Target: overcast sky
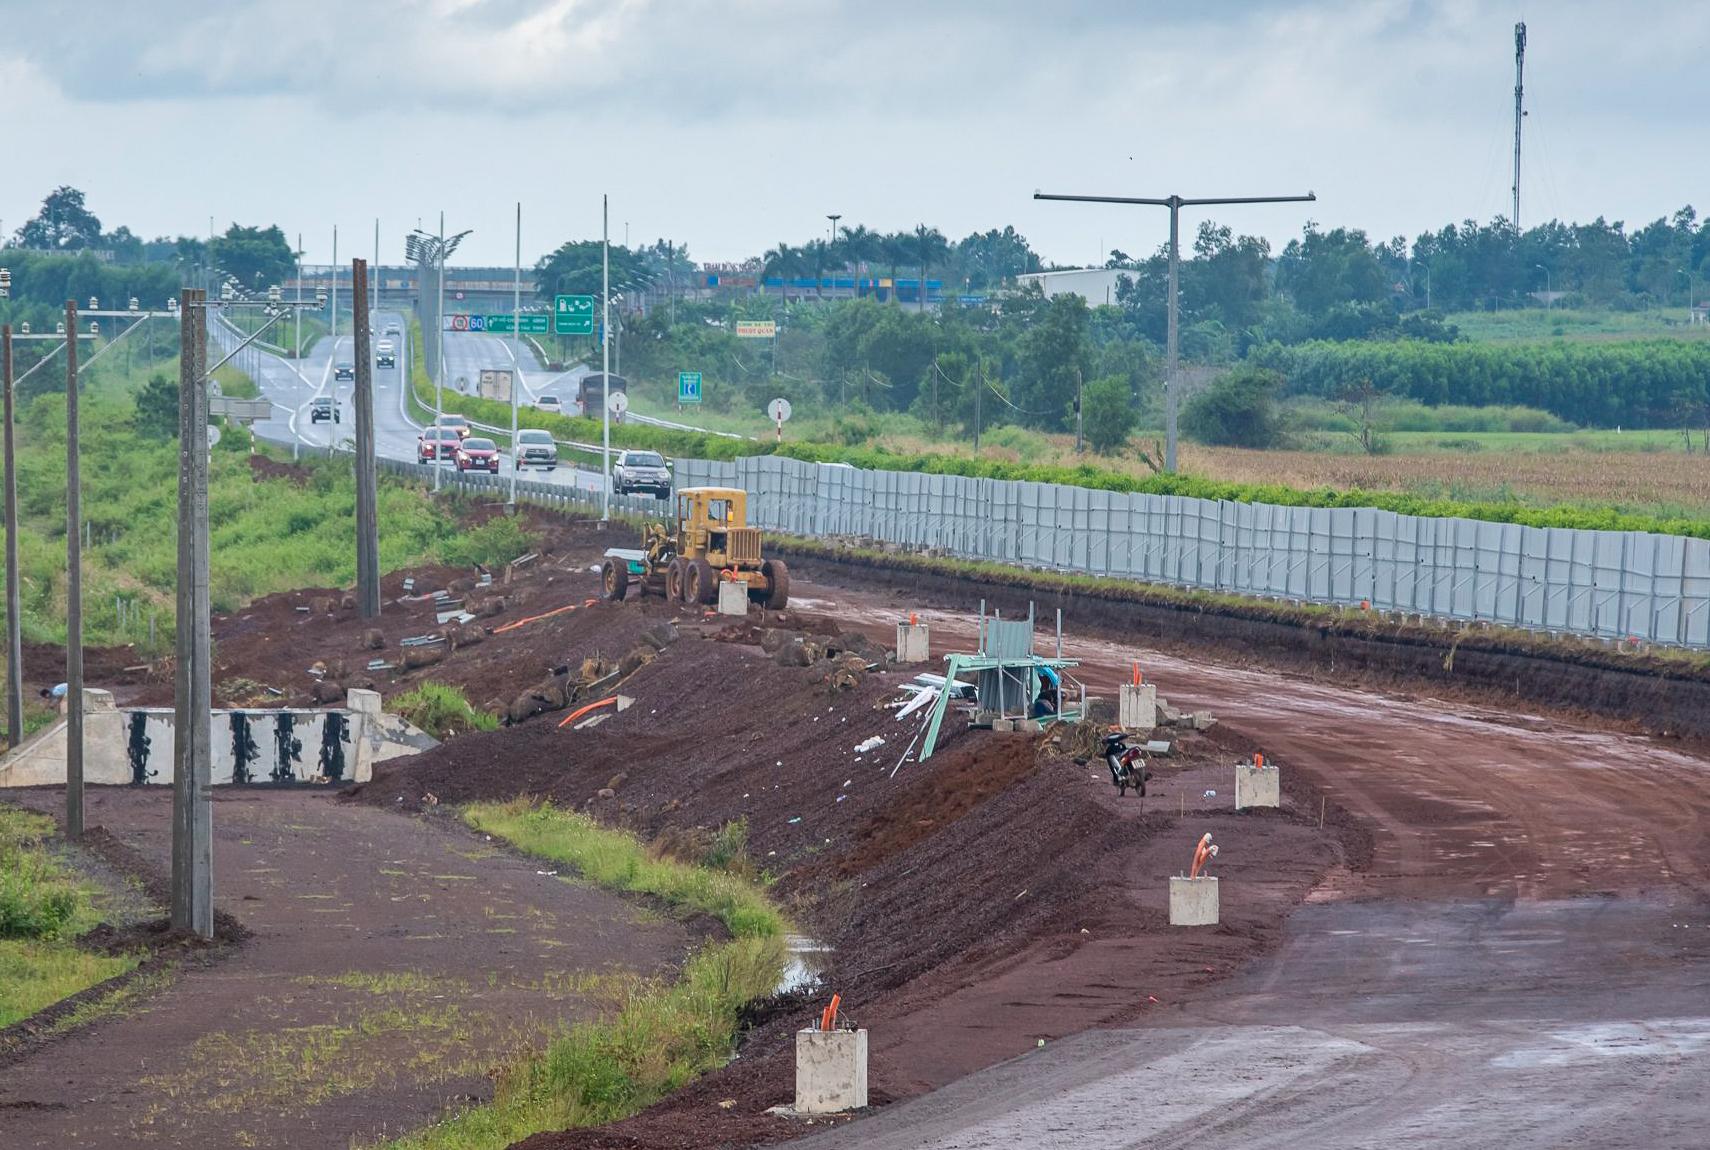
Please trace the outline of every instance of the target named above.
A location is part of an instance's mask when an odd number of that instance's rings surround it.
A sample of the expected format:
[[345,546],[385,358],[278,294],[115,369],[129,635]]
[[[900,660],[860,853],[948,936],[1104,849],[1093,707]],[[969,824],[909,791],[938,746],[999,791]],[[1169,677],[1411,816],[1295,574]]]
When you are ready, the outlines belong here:
[[103,222],[147,235],[207,232],[208,222],[276,223],[302,236],[310,262],[327,260],[336,222],[342,258],[370,252],[378,216],[384,263],[401,262],[403,232],[445,211],[448,230],[473,229],[458,262],[510,263],[515,201],[524,203],[524,262],[566,239],[599,236],[601,191],[610,192],[613,240],[676,239],[698,260],[729,260],[826,233],[828,212],[887,231],[929,222],[952,238],[1013,223],[1049,261],[1091,263],[1112,247],[1146,254],[1168,237],[1163,210],[1034,203],[1034,190],[1158,197],[1318,193],[1318,204],[1224,209],[1226,223],[1283,244],[1308,218],[1388,237],[1508,211],[1514,20],[1529,17],[1524,219],[1609,217],[1640,225],[1695,199],[1710,210],[1710,4],[1688,0],[1622,3],[1557,0],[1526,13],[1517,2],[1028,0],[227,0],[0,0],[0,102],[5,130],[0,226],[10,235],[56,184],[79,186]]

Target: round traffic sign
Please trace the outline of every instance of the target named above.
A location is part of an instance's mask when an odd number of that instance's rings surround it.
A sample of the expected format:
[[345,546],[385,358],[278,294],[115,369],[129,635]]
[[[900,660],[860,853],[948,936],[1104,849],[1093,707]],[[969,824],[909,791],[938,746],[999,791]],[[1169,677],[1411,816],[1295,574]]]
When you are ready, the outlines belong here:
[[622,391],[613,391],[608,395],[607,406],[613,414],[620,417],[627,411],[629,404],[626,393]]
[[768,405],[767,412],[769,417],[775,422],[781,423],[789,420],[791,416],[791,405],[787,399],[780,397],[775,399]]

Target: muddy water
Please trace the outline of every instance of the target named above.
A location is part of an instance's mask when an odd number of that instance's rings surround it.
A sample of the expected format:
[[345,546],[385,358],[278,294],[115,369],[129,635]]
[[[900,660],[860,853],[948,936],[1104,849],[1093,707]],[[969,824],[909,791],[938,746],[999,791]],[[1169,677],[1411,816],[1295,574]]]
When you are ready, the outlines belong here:
[[[1070,617],[1065,623],[1065,656],[1082,660],[1080,675],[1093,693],[1112,697],[1136,661],[1174,707],[1207,710],[1253,739],[1283,768],[1307,771],[1338,800],[1378,828],[1373,874],[1403,881],[1412,895],[1432,892],[1538,898],[1599,891],[1639,892],[1681,887],[1710,895],[1710,759],[1648,737],[1608,733],[1528,711],[1352,690],[1256,668],[1179,658],[1104,635],[1081,634]],[[809,584],[797,604],[892,638],[899,610],[894,599]],[[977,620],[967,615],[911,606],[932,628],[932,658],[974,646]],[[1053,644],[1052,621],[1040,621],[1039,648]]]
[[785,934],[786,961],[776,992],[782,994],[800,990],[809,990],[819,983],[824,968],[834,948],[810,937],[794,934]]

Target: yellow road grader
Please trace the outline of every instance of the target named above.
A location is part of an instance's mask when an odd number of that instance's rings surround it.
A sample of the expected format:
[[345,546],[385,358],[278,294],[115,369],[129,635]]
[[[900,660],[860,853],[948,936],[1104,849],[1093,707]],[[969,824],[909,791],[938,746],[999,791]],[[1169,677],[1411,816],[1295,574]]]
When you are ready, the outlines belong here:
[[605,552],[601,575],[606,598],[621,602],[633,585],[641,595],[662,595],[668,602],[709,605],[717,601],[720,582],[742,583],[750,601],[775,610],[787,606],[790,578],[784,561],[763,557],[761,530],[746,525],[746,490],[711,486],[678,489],[674,530],[659,522],[644,527],[640,549],[611,548]]

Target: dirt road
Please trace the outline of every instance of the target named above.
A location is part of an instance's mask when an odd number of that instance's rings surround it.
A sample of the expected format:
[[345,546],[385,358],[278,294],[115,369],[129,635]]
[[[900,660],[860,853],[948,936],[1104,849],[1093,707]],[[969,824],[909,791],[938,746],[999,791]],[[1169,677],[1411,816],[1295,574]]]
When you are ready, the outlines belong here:
[[[603,1011],[629,972],[665,973],[690,944],[683,928],[606,894],[549,876],[452,825],[339,802],[325,791],[220,790],[214,801],[216,899],[254,934],[235,953],[206,967],[185,967],[167,990],[141,999],[129,1012],[51,1043],[0,1073],[0,1144],[10,1149],[120,1146],[340,1148],[428,1123],[448,1104],[491,1093],[486,1070],[513,1050],[540,1045],[550,1030]],[[92,788],[87,817],[163,868],[168,857],[171,788]],[[9,792],[5,798],[51,812],[64,802],[59,791]]]
[[[1377,839],[1369,873],[1332,875],[1287,923],[1282,947],[1178,1010],[1151,1014],[1142,1028],[1089,1033],[1029,1054],[805,1144],[820,1150],[1034,1146],[1347,1148],[1386,1145],[1528,1148],[1588,1146],[1700,1147],[1710,1143],[1710,1118],[1701,1096],[1710,1062],[1710,761],[1666,743],[1596,731],[1546,716],[1330,687],[1246,667],[1193,662],[1139,650],[1145,673],[1176,706],[1209,709],[1371,822]],[[797,583],[798,607],[857,617],[876,635],[893,626],[900,609],[895,597]],[[1088,684],[1109,695],[1129,674],[1135,643],[1078,634],[1069,618],[1066,655],[1083,659]],[[906,603],[933,624],[934,654],[972,646],[972,621],[931,604]]]

